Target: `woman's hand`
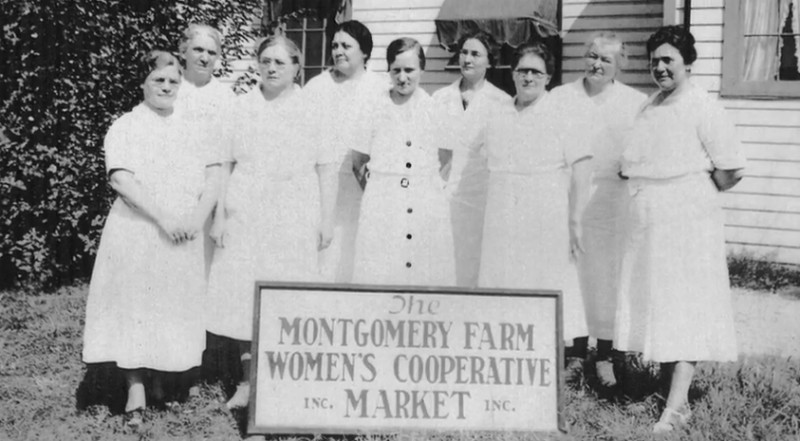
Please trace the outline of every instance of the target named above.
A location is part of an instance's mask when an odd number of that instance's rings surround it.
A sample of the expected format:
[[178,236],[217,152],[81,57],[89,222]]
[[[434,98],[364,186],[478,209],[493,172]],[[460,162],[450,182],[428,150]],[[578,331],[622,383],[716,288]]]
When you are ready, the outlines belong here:
[[584,251],[582,240],[582,228],[579,222],[570,222],[569,229],[570,243],[570,247],[569,251],[570,255],[570,260],[575,262]]
[[353,150],[351,150],[352,154],[352,170],[362,190],[364,190],[366,186],[368,178],[368,172],[367,164],[370,160],[370,156],[366,154]]
[[225,220],[222,216],[214,217],[209,233],[210,238],[214,241],[216,247],[220,248],[224,248],[226,232],[226,224]]
[[333,224],[326,222],[320,227],[319,234],[318,247],[318,251],[321,251],[329,247],[333,240],[334,231]]
[[173,244],[177,245],[189,239],[185,229],[181,222],[176,218],[169,216],[164,216],[156,222],[159,227],[167,236]]
[[186,235],[186,240],[193,240],[202,234],[203,228],[205,223],[205,219],[198,216],[197,213],[192,213],[183,223],[183,228]]

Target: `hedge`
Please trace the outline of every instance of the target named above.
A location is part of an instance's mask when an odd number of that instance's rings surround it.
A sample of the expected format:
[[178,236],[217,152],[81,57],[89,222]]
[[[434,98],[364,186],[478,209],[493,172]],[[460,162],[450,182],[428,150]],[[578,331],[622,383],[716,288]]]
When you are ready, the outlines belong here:
[[176,51],[182,30],[190,22],[204,22],[222,29],[226,36],[221,73],[230,72],[227,61],[243,56],[245,42],[254,38],[253,22],[262,7],[261,0],[146,1],[124,0],[39,0],[35,1],[1,0],[4,36],[0,47],[0,149],[0,288],[19,286],[46,288],[72,282],[90,275],[99,236],[113,196],[104,173],[102,140],[112,121],[141,101],[140,80],[133,75],[133,62],[148,49],[161,48]]

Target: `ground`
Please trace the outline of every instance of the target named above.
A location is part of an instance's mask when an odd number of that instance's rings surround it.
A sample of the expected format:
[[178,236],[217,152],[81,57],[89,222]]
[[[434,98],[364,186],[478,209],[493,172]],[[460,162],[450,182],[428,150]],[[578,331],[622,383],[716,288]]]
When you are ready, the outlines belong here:
[[[148,409],[144,428],[137,433],[124,425],[122,413],[121,380],[112,368],[102,366],[89,369],[80,362],[81,345],[86,289],[84,285],[63,289],[51,294],[0,293],[0,440],[240,440],[246,423],[245,413],[231,413],[223,406],[231,385],[219,380],[219,372],[204,372],[200,395],[160,409]],[[663,439],[721,440],[800,440],[800,319],[800,296],[796,290],[774,293],[735,289],[734,293],[741,358],[737,363],[701,364],[691,394],[694,417],[689,427]],[[565,393],[565,416],[571,427],[569,435],[540,435],[465,433],[370,436],[361,435],[356,439],[465,439],[469,440],[498,439],[636,440],[653,439],[649,431],[663,404],[663,383],[659,381],[658,366],[644,364],[629,356],[626,387],[607,391],[597,385],[589,363],[586,370],[587,380],[569,384]],[[296,437],[280,437],[287,441],[300,439]]]

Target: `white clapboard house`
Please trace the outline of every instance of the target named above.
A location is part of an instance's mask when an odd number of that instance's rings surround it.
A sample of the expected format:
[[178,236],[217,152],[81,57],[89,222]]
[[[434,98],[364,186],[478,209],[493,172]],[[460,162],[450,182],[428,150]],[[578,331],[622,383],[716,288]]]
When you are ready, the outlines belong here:
[[[363,22],[373,33],[375,46],[369,68],[386,71],[385,49],[393,39],[403,36],[413,37],[424,45],[428,63],[422,82],[425,89],[431,92],[455,80],[459,76],[452,53],[445,48],[455,42],[461,32],[478,27],[489,31],[506,44],[501,52],[500,62],[510,54],[511,48],[528,38],[546,38],[561,54],[557,67],[561,83],[579,78],[583,67],[584,42],[595,32],[605,30],[615,31],[630,47],[631,61],[621,80],[648,93],[656,91],[647,68],[645,41],[656,28],[665,24],[687,24],[696,38],[699,57],[692,67],[693,78],[699,84],[718,96],[732,115],[749,160],[746,178],[724,197],[727,239],[731,250],[749,252],[755,256],[785,263],[800,264],[800,72],[798,66],[800,51],[800,0],[379,0],[265,0],[261,22],[265,24],[281,19],[288,35],[301,45],[306,59],[303,81],[320,72],[328,62],[329,29],[335,22],[351,18]],[[508,68],[501,66],[492,74],[492,81],[513,92]],[[234,63],[234,77],[248,67],[249,60]]]

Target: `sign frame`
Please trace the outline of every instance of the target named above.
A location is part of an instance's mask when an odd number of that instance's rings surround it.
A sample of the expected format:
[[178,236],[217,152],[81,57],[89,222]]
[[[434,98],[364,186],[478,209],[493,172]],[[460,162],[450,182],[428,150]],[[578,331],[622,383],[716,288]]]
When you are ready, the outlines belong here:
[[[271,290],[290,291],[335,291],[344,294],[362,292],[390,295],[405,294],[413,295],[417,294],[424,295],[428,294],[466,296],[500,296],[513,298],[528,297],[550,299],[555,302],[556,370],[556,399],[557,429],[562,433],[567,433],[567,426],[564,413],[564,393],[565,381],[564,374],[563,305],[562,292],[558,290],[533,290],[511,289],[445,287],[433,286],[379,285],[327,283],[291,282],[255,281],[254,293],[253,336],[251,347],[250,378],[250,393],[248,411],[247,435],[287,435],[317,433],[329,435],[344,435],[366,433],[385,434],[398,432],[398,428],[371,428],[348,430],[331,427],[324,430],[310,429],[302,426],[280,427],[279,431],[275,431],[276,427],[256,425],[258,383],[257,378],[259,367],[259,326],[261,318],[262,294]],[[435,433],[452,432],[450,428],[428,428],[420,430]],[[488,431],[492,432],[519,432],[519,430],[497,428]],[[543,433],[539,431],[523,431],[527,433]]]

